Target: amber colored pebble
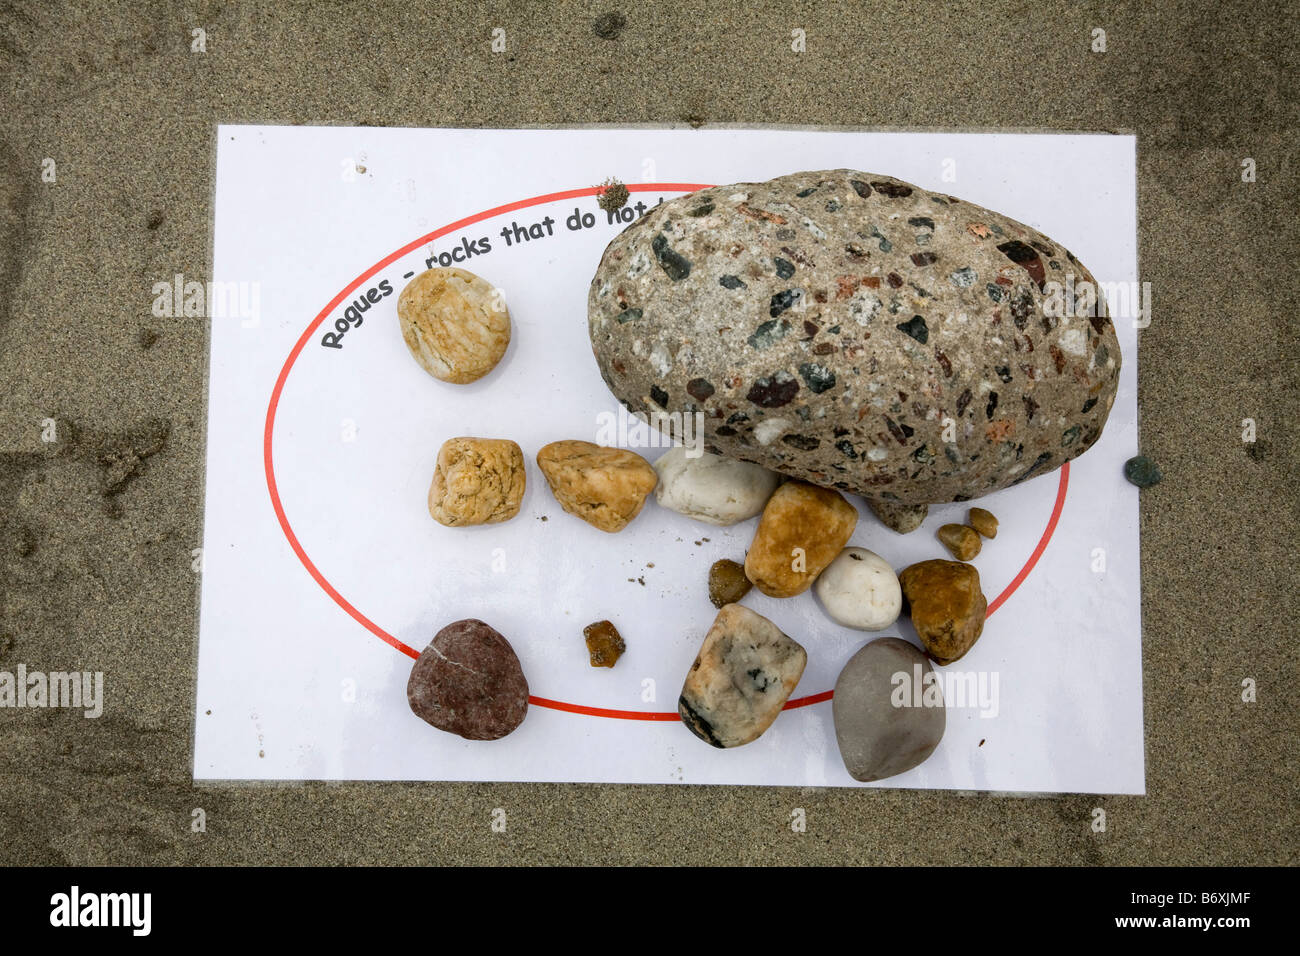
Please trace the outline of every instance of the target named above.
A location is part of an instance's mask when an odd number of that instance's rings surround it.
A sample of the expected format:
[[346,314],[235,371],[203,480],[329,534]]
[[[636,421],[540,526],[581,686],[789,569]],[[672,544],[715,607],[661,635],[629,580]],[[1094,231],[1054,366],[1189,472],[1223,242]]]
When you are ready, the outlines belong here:
[[977,569],[971,564],[933,559],[909,566],[899,574],[900,585],[916,632],[931,659],[941,665],[951,664],[965,655],[980,637],[987,614],[987,600],[983,594]]
[[938,529],[937,537],[958,561],[968,561],[978,555],[981,549],[981,539],[974,529],[964,525],[956,524],[946,524]]
[[783,598],[793,597],[808,590],[817,576],[837,557],[852,535],[858,519],[858,511],[844,497],[834,490],[798,481],[791,481],[777,488],[765,506],[745,561],[746,575],[762,593],[770,597]]
[[588,625],[583,629],[590,658],[590,664],[594,667],[613,667],[626,648],[624,641],[615,626],[607,619]]
[[990,539],[995,538],[998,530],[998,519],[990,512],[982,508],[971,508],[969,512],[968,523],[973,528],[981,535]]
[[743,565],[728,559],[722,559],[712,565],[709,572],[709,597],[712,604],[719,609],[728,604],[738,603],[752,588],[752,584],[745,574]]

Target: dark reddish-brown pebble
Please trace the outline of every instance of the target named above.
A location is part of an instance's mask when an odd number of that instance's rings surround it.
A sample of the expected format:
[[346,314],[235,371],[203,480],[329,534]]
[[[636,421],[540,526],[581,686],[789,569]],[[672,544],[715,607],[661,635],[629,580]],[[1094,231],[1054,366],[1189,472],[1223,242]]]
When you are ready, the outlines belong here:
[[969,561],[980,553],[981,541],[980,537],[973,528],[958,524],[945,524],[938,529],[937,536],[954,557],[960,561]]
[[607,619],[589,625],[584,628],[584,634],[592,667],[613,667],[626,648],[625,643],[615,626]]
[[970,508],[968,519],[968,524],[981,535],[987,538],[992,539],[996,537],[999,523],[997,518],[988,510],[981,508]]
[[480,619],[465,619],[448,625],[438,632],[416,661],[408,681],[407,696],[413,713],[437,728],[472,740],[493,740],[506,736],[521,724],[527,714],[529,689],[517,656],[505,637]]

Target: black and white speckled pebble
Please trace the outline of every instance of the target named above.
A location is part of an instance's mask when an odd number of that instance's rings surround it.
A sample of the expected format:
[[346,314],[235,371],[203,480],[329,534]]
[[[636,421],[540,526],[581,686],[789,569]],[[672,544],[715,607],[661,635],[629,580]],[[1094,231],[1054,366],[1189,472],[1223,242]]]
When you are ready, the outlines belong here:
[[1100,435],[1117,392],[1121,350],[1103,302],[1091,313],[1057,315],[1043,305],[1073,276],[1072,288],[1094,282],[1090,273],[1060,244],[1001,214],[879,174],[842,169],[797,173],[764,183],[714,187],[656,206],[608,244],[589,293],[589,331],[601,374],[615,395],[635,412],[704,412],[707,449],[886,503],[919,504],[967,500],[1050,471],[1088,449]]

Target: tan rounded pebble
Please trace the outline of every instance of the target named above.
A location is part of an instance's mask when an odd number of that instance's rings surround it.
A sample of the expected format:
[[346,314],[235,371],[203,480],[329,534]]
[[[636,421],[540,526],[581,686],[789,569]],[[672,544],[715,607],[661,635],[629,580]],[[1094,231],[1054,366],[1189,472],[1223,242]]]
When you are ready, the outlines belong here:
[[985,538],[992,539],[996,537],[999,523],[997,518],[988,510],[981,508],[970,508],[968,519],[969,525]]
[[714,563],[710,568],[708,581],[710,602],[719,609],[728,604],[738,603],[752,588],[752,584],[746,576],[743,565],[728,559],[723,559]]
[[808,589],[817,576],[840,552],[852,534],[858,519],[857,510],[835,491],[795,480],[777,488],[763,511],[755,537],[745,561],[745,572],[751,582],[768,596],[782,598],[795,596]]
[[441,524],[453,527],[502,522],[514,517],[519,511],[526,484],[526,471],[521,448],[511,440],[462,437],[447,440],[440,448],[428,497],[430,515]]
[[494,368],[506,351],[511,335],[510,315],[498,290],[481,277],[460,268],[432,268],[414,277],[400,293],[397,309],[402,335],[415,360],[431,375],[440,380],[455,384],[468,384],[482,377]]
[[978,570],[972,565],[951,561],[932,559],[909,566],[898,577],[913,625],[930,658],[940,665],[950,664],[964,656],[981,635],[987,612],[987,601],[982,591]]
[[981,547],[981,539],[974,529],[964,525],[956,524],[945,524],[938,529],[937,534],[938,538],[956,559],[960,561],[969,561],[979,554]]
[[627,647],[616,627],[609,620],[603,620],[584,627],[584,635],[592,667],[613,667]]
[[656,472],[644,458],[628,450],[599,446],[586,441],[567,440],[549,443],[538,452],[537,461],[556,499],[565,511],[582,519],[600,530],[612,533],[620,531],[637,516],[658,481]]

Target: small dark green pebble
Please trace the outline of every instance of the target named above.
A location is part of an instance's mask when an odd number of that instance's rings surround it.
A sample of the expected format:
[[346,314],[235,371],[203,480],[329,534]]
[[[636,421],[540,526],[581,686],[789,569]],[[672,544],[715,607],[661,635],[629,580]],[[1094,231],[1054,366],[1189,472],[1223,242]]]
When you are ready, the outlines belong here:
[[1154,462],[1145,456],[1137,456],[1127,461],[1124,468],[1125,476],[1128,481],[1139,488],[1147,488],[1159,483],[1162,479],[1162,474]]

